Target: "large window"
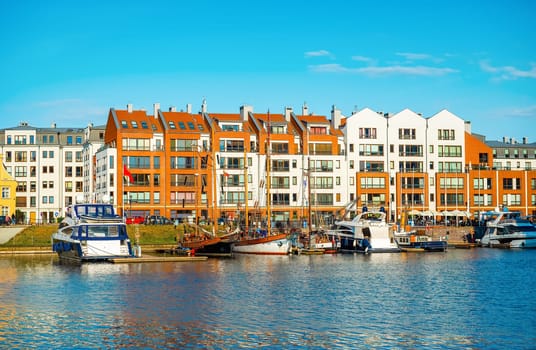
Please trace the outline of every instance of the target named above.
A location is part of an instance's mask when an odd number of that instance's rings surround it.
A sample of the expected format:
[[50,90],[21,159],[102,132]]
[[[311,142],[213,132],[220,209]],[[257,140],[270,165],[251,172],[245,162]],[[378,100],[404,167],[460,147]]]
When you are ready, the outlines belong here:
[[362,156],[383,156],[384,154],[384,145],[366,144],[360,144],[359,147],[359,155]]
[[223,152],[243,152],[244,150],[244,141],[242,140],[221,140],[220,143],[220,151]]
[[172,139],[170,143],[171,151],[197,151],[198,149],[197,144],[197,140],[185,139]]
[[421,145],[399,145],[399,156],[423,156],[423,146]]
[[313,177],[311,180],[311,189],[333,189],[333,178],[331,177]]
[[381,177],[364,177],[360,179],[360,188],[365,189],[374,189],[385,188],[385,178]]
[[462,155],[462,147],[460,146],[455,146],[439,145],[438,148],[438,156],[441,157],[461,157]]
[[126,139],[122,139],[122,149],[125,150],[150,150],[150,139],[144,139],[128,138]]
[[[125,164],[131,169],[150,169],[150,157],[148,156],[132,156],[128,157],[123,157],[123,164]],[[171,160],[173,164],[173,161],[174,157],[172,157]]]

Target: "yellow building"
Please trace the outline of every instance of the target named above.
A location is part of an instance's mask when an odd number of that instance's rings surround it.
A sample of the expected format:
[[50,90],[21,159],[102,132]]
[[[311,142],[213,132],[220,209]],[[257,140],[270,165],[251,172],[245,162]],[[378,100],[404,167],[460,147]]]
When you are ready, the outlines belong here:
[[0,161],[2,165],[0,168],[0,181],[1,191],[0,204],[1,210],[0,215],[6,216],[10,216],[15,213],[16,203],[16,191],[17,183],[15,179],[8,173],[4,165],[3,160],[3,156],[4,155],[0,154]]

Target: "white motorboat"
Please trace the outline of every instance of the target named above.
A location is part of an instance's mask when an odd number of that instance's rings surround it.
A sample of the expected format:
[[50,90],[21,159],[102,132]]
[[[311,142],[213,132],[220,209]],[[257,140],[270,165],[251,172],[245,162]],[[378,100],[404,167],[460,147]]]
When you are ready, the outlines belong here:
[[483,214],[488,218],[484,235],[480,240],[481,246],[504,246],[512,248],[536,248],[536,227],[529,220],[522,218],[520,212],[508,211],[496,211]]
[[386,221],[386,214],[382,211],[364,211],[356,216],[350,221],[336,221],[334,228],[327,232],[328,235],[338,237],[340,242],[340,251],[343,253],[362,252],[366,253],[371,252],[400,252],[400,248],[392,234],[390,225]]
[[66,217],[60,225],[58,231],[52,235],[52,247],[53,251],[57,252],[60,259],[77,262],[98,261],[104,261],[115,258],[135,257],[127,232],[127,226],[122,217],[116,215],[112,204],[98,204],[76,204],[68,208]]

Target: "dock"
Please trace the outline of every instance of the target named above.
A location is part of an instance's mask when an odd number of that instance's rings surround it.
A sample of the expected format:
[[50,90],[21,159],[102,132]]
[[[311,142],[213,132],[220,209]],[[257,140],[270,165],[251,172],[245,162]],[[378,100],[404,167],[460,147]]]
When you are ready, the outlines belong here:
[[189,262],[204,261],[209,258],[205,256],[141,256],[143,257],[125,258],[113,258],[108,260],[115,264],[122,264],[143,263],[169,262]]

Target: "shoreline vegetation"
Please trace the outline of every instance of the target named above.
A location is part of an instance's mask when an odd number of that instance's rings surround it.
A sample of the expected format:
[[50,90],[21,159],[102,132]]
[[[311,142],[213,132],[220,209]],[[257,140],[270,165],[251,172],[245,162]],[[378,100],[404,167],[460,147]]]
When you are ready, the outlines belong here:
[[[181,224],[176,227],[173,225],[155,225],[133,224],[128,226],[129,237],[133,245],[138,243],[141,246],[173,246],[177,245],[177,237],[182,237],[186,233],[192,233],[194,229],[185,225]],[[4,244],[0,244],[0,251],[25,250],[51,251],[51,236],[58,228],[58,224],[49,224],[45,225],[36,225],[26,226],[17,234]]]

